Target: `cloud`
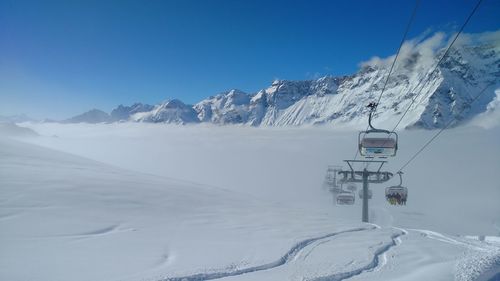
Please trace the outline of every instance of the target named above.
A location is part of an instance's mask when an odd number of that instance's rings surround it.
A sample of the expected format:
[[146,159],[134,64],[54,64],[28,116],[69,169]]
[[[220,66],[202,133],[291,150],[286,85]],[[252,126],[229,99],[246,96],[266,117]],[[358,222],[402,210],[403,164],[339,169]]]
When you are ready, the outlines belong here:
[[488,129],[494,128],[500,126],[500,89],[496,89],[495,92],[496,96],[488,105],[486,111],[480,114],[470,121],[471,125],[482,127]]
[[468,45],[487,44],[494,44],[498,46],[500,46],[500,30],[496,30],[498,31],[491,31],[479,33],[465,33],[460,35],[460,36],[455,43],[455,45],[460,46]]
[[[416,60],[427,65],[434,60],[436,51],[443,47],[445,43],[445,34],[441,32],[437,32],[429,37],[418,36],[417,38],[405,41],[402,45],[396,66],[398,68],[416,62]],[[370,60],[360,63],[361,67],[369,66],[382,67],[387,67],[391,65],[396,55],[392,55],[386,58],[381,58],[377,56],[371,58]]]
[[[431,68],[436,62],[436,53],[445,48],[451,43],[456,34],[447,34],[443,32],[436,32],[431,35],[429,31],[425,31],[424,33],[417,37],[404,42],[400,52],[396,66],[396,71],[413,70],[413,67],[417,65],[424,68]],[[484,44],[494,44],[500,47],[500,30],[495,31],[478,33],[462,33],[454,44],[454,47]],[[395,57],[395,54],[385,58],[375,56],[370,59],[359,64],[360,68],[369,66],[376,67],[390,67]]]
[[305,76],[306,76],[307,79],[314,80],[318,79],[326,75],[319,72],[306,72]]

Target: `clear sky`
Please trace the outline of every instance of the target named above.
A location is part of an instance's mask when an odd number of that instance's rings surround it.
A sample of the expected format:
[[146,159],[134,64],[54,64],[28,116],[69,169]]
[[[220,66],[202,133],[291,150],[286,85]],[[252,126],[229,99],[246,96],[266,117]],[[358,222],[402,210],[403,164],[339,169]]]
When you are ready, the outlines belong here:
[[[309,79],[324,75],[351,74],[357,70],[359,63],[376,55],[384,57],[395,53],[415,2],[411,0],[355,1],[311,0],[307,1],[241,0],[110,1],[76,0],[46,1],[0,0],[0,115],[24,113],[37,118],[65,118],[93,108],[109,111],[119,104],[130,104],[137,101],[154,104],[169,98],[178,98],[187,103],[194,103],[208,96],[234,88],[252,92],[267,87],[275,78],[292,80]],[[409,37],[415,37],[426,32],[442,31],[451,32],[461,25],[477,0],[421,0]],[[500,0],[483,0],[482,5],[467,27],[466,32],[492,31],[500,28]]]

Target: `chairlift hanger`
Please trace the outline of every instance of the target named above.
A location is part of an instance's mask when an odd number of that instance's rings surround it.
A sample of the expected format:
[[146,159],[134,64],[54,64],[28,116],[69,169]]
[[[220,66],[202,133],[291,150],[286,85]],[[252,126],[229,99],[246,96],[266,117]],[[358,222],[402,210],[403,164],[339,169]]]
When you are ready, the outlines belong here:
[[[358,147],[360,155],[366,158],[384,158],[391,157],[395,156],[398,148],[398,137],[397,133],[386,130],[373,127],[372,122],[372,118],[376,108],[378,104],[374,103],[371,103],[367,106],[370,108],[370,112],[368,121],[369,129],[365,131],[360,132],[358,136]],[[368,137],[369,134],[383,135],[376,137]]]

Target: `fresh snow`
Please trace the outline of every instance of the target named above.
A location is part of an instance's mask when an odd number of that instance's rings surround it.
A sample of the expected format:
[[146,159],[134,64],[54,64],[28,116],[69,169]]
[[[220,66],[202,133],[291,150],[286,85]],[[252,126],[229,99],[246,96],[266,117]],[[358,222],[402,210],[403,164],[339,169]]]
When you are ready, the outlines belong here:
[[[0,138],[0,242],[0,280],[214,280],[426,280],[473,280],[495,275],[499,264],[500,242],[500,187],[494,175],[500,168],[498,143],[500,127],[485,129],[472,125],[447,131],[406,170],[404,183],[409,189],[409,204],[404,207],[389,206],[383,199],[383,185],[372,185],[373,197],[370,210],[371,224],[360,224],[361,205],[358,200],[354,206],[333,206],[330,194],[321,188],[326,166],[354,156],[357,132],[327,128],[268,128],[222,127],[199,125],[185,126],[139,123],[88,124],[22,123],[41,136],[28,138]],[[386,168],[393,172],[432,135],[434,131],[405,131],[401,134],[401,149],[397,157],[390,160]]]

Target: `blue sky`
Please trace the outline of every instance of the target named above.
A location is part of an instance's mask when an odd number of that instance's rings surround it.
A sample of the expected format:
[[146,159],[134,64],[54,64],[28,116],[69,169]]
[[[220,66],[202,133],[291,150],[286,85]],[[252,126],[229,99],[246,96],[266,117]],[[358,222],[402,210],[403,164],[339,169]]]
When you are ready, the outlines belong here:
[[[108,111],[120,104],[130,104],[137,101],[153,104],[169,98],[178,98],[187,103],[195,103],[203,98],[232,88],[253,92],[266,87],[276,78],[292,80],[309,79],[324,75],[351,74],[357,70],[359,63],[376,55],[384,57],[395,53],[415,1],[338,1],[328,0],[296,1],[224,0],[126,1],[46,1],[0,0],[0,115],[24,113],[39,118],[65,118],[92,108],[98,108]],[[422,0],[408,38],[430,31],[452,32],[460,26],[477,0]],[[493,31],[499,28],[500,0],[485,0],[465,32]]]

